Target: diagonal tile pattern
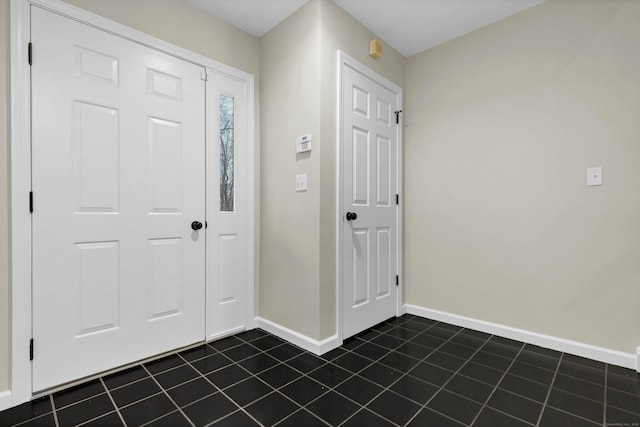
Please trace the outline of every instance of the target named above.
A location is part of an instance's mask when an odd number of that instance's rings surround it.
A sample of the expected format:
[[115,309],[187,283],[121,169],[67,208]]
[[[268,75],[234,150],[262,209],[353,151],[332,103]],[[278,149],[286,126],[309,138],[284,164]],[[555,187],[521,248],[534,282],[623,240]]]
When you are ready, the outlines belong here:
[[0,413],[0,426],[260,426],[522,426],[565,426],[640,425],[640,376],[634,371],[410,315],[406,315],[384,322],[346,341],[343,346],[322,356],[317,356],[258,329],[206,344],[139,365],[30,402]]

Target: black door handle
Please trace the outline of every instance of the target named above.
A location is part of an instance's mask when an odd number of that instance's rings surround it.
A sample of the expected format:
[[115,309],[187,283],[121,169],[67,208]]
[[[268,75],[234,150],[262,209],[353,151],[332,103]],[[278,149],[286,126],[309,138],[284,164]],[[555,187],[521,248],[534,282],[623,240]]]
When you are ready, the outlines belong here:
[[191,224],[191,228],[195,231],[196,231],[200,230],[203,226],[203,224],[201,222],[197,221],[193,221]]
[[357,218],[357,214],[354,212],[347,212],[346,217],[347,220],[349,221],[356,220]]

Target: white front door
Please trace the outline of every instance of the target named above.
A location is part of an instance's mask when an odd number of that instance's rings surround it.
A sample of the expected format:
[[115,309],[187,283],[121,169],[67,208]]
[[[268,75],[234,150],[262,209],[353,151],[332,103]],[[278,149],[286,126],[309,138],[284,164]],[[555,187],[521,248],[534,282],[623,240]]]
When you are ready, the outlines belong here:
[[32,185],[34,198],[33,223],[33,392],[38,391],[205,339],[205,229],[192,230],[192,221],[205,222],[205,117],[203,68],[92,27],[32,6],[32,38],[34,57],[32,68]]
[[398,191],[399,127],[396,122],[396,111],[400,110],[401,100],[400,90],[383,84],[363,67],[355,68],[343,62],[342,67],[342,193],[342,274],[343,340],[397,314],[398,296],[397,278],[398,272],[398,209],[396,198]]
[[207,283],[208,313],[207,338],[212,339],[242,330],[247,326],[247,319],[254,316],[248,310],[247,298],[249,290],[247,284],[251,279],[247,277],[246,248],[247,225],[248,147],[248,101],[246,81],[212,71],[209,73],[207,101],[210,123],[207,150],[208,164],[217,166],[207,169],[207,185],[208,191],[207,206],[208,218],[207,241],[209,265]]

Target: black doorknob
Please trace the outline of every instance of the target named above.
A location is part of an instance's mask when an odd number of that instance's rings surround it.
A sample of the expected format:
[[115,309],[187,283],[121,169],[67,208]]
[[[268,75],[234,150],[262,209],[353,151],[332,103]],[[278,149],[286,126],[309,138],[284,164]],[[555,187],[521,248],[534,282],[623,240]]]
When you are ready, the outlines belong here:
[[191,224],[191,228],[195,231],[196,231],[200,230],[203,226],[203,224],[201,222],[197,221],[193,221]]
[[357,214],[354,212],[347,212],[346,217],[347,220],[349,221],[356,220],[357,218]]

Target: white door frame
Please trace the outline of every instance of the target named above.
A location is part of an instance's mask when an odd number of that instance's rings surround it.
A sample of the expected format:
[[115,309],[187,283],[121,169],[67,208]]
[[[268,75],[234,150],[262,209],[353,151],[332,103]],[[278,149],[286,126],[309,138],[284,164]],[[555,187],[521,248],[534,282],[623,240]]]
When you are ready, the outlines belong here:
[[[28,63],[28,46],[31,30],[29,7],[34,5],[103,30],[143,45],[204,67],[211,71],[233,76],[246,82],[247,92],[248,141],[247,218],[246,222],[247,288],[247,329],[255,327],[254,312],[254,274],[255,256],[254,252],[255,230],[254,224],[255,206],[255,172],[253,167],[255,163],[254,122],[254,76],[201,55],[195,53],[58,0],[11,0],[10,6],[11,64],[11,180],[10,303],[11,341],[10,396],[4,391],[0,403],[0,410],[29,401],[32,397],[32,375],[29,357],[29,342],[32,336],[32,295],[31,291],[32,271],[31,251],[32,247],[31,216],[29,210],[29,193],[31,189],[31,122],[30,118],[31,104],[30,67]],[[37,47],[34,47],[34,61],[37,61]]]
[[[343,105],[343,95],[344,67],[348,66],[357,71],[394,93],[398,94],[398,100],[401,107],[403,103],[403,93],[401,88],[386,78],[367,67],[342,51],[337,51],[337,124],[336,128],[337,154],[337,203],[336,224],[337,236],[336,243],[337,247],[336,252],[336,319],[338,342],[342,343],[344,339],[344,322],[342,313],[343,307],[343,252],[342,248],[343,230],[342,224],[344,213],[343,190],[343,174],[344,160],[342,155],[344,118]],[[403,298],[403,226],[402,220],[403,214],[403,199],[402,195],[403,181],[403,127],[402,114],[400,114],[397,130],[397,187],[396,192],[400,198],[400,202],[397,208],[397,264],[399,279],[399,283],[397,291],[396,316],[404,315],[404,310],[402,302]]]

